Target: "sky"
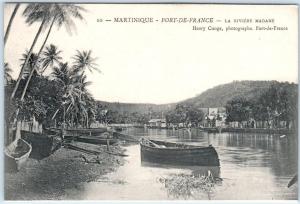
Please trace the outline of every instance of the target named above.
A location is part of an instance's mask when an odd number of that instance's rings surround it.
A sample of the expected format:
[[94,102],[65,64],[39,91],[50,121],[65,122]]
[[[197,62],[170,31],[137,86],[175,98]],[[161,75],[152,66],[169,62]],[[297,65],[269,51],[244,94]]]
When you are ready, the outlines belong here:
[[[258,7],[248,6],[192,5],[109,5],[83,4],[82,6],[88,11],[84,14],[85,22],[76,21],[76,31],[70,36],[63,27],[59,29],[55,28],[49,37],[48,42],[58,46],[62,53],[63,61],[71,63],[76,50],[92,50],[93,56],[97,58],[97,63],[102,73],[87,73],[88,80],[92,82],[89,89],[95,99],[112,102],[153,103],[158,104],[177,102],[195,96],[212,87],[238,80],[272,80],[298,82],[297,13],[297,8],[292,6],[262,6]],[[216,19],[251,18],[274,18],[277,25],[289,27],[288,31],[260,32],[205,32],[192,30],[193,24],[163,23],[144,24],[140,23],[129,23],[97,22],[97,19],[111,19],[115,17],[151,17],[158,19],[169,17],[212,17]],[[28,27],[22,14],[26,4],[22,4],[13,23],[4,54],[4,61],[8,62],[13,71],[13,77],[16,78],[20,70],[20,59],[25,50],[29,48],[38,29],[38,23]],[[12,12],[14,5],[6,5],[4,12],[4,31]],[[35,52],[39,49],[46,32],[44,32],[35,47]],[[223,21],[213,25],[226,27]]]

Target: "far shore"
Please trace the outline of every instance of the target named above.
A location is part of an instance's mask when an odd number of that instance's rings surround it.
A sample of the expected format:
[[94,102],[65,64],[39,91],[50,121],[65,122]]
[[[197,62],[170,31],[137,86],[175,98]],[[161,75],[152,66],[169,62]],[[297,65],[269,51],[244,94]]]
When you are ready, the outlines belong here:
[[[194,128],[199,130],[204,131],[211,133],[229,132],[244,133],[256,133],[275,134],[296,134],[298,130],[294,129],[274,128],[243,128],[223,127],[193,127],[192,129]],[[186,130],[190,128],[182,127],[177,128],[167,127],[148,127],[146,128],[155,129],[161,129],[180,130]],[[142,128],[145,126],[134,126],[134,127],[138,128]]]

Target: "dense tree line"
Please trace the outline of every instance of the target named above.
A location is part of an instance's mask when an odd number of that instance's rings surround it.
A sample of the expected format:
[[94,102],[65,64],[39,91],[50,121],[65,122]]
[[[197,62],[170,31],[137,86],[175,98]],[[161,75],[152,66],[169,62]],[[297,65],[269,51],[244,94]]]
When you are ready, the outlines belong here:
[[298,86],[297,84],[285,82],[286,83],[273,82],[269,88],[264,92],[252,98],[248,99],[241,97],[234,98],[233,100],[228,101],[226,106],[227,118],[227,122],[238,121],[236,122],[249,121],[251,120],[255,122],[258,121],[266,122],[268,127],[278,127],[280,121],[285,121],[286,128],[290,128],[291,122],[293,127],[296,127],[297,122],[298,110]]
[[[63,61],[60,50],[53,44],[47,45],[51,33],[54,27],[60,29],[63,25],[70,34],[76,27],[75,20],[84,20],[82,13],[86,10],[81,6],[72,4],[52,3],[39,3],[21,4],[17,3],[12,13],[5,33],[4,42],[6,49],[14,49],[8,46],[9,37],[16,14],[24,4],[22,15],[27,25],[40,24],[35,34],[31,45],[22,56],[20,70],[16,81],[11,76],[12,70],[8,61],[4,63],[5,88],[6,98],[5,102],[6,108],[6,126],[8,130],[12,130],[20,120],[25,120],[33,117],[46,125],[51,125],[50,121],[56,121],[55,124],[72,126],[75,125],[88,126],[90,122],[94,117],[94,100],[88,92],[86,88],[89,84],[85,72],[88,70],[98,70],[95,61],[96,59],[92,57],[91,51],[77,51],[70,62]],[[42,40],[42,45],[38,48],[38,52],[34,53],[34,49],[36,49],[38,40]],[[44,77],[45,70],[51,68],[50,75]],[[45,38],[41,33],[46,31]],[[21,56],[16,56],[17,61]]]
[[[69,64],[68,62],[63,62],[57,47],[51,44],[48,48],[47,46],[44,53],[40,59],[32,52],[29,62],[24,70],[23,76],[20,81],[19,87],[15,95],[15,100],[7,101],[6,105],[12,107],[7,109],[11,111],[7,115],[9,119],[16,117],[20,120],[29,120],[33,117],[45,126],[56,125],[61,125],[64,121],[67,126],[80,126],[87,127],[95,119],[95,101],[86,88],[91,83],[86,80],[85,69],[97,69],[95,66],[94,59],[89,51],[77,51],[73,58],[73,62]],[[16,84],[10,77],[6,77],[7,84],[6,89],[6,94],[10,95]],[[48,65],[52,68],[50,75],[46,76],[43,76],[43,72]],[[27,82],[29,77],[31,77],[30,83],[28,83],[26,95],[22,100],[22,95]],[[31,76],[28,75],[33,69],[35,70]],[[16,110],[18,110],[18,114],[16,115]]]
[[169,111],[166,116],[166,121],[168,126],[172,125],[170,124],[177,125],[180,123],[181,123],[186,127],[190,126],[197,127],[204,119],[204,113],[193,105],[183,104],[177,104],[174,110]]

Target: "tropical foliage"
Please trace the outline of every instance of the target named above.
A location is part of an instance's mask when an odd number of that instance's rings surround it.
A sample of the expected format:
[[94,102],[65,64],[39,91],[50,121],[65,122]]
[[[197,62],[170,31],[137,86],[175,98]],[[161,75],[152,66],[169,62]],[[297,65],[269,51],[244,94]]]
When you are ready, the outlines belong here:
[[185,127],[189,126],[193,126],[197,127],[204,119],[204,113],[200,110],[194,106],[190,105],[177,104],[175,109],[171,111],[170,110],[166,116],[167,124],[177,124],[182,123]]
[[228,101],[226,106],[227,116],[227,122],[236,121],[241,122],[250,120],[267,122],[269,127],[277,127],[280,121],[285,121],[286,128],[289,128],[291,122],[295,128],[297,121],[298,111],[297,107],[298,101],[298,87],[296,84],[285,82],[286,83],[273,82],[269,88],[266,91],[255,97],[247,99],[243,97],[234,98],[233,100]]
[[[28,120],[33,117],[46,126],[53,125],[60,125],[65,124],[68,126],[80,126],[87,127],[95,118],[96,108],[95,101],[86,88],[91,84],[84,73],[79,74],[77,68],[74,64],[70,66],[67,61],[66,63],[60,62],[61,57],[46,55],[51,57],[48,57],[39,58],[39,64],[43,64],[47,66],[54,65],[50,76],[42,76],[39,72],[35,72],[29,84],[28,90],[24,100],[19,100],[22,90],[18,90],[16,95],[18,99],[14,101],[15,107],[19,108],[19,119],[26,119]],[[20,86],[22,88],[27,81],[29,76],[25,75],[21,81]],[[53,49],[55,45],[51,45],[47,47],[45,52],[49,53],[47,48]],[[9,89],[15,85],[15,83],[6,88]],[[33,52],[31,56],[36,56]],[[86,63],[85,66],[89,66]]]
[[[41,121],[46,121],[49,116],[49,107],[56,106],[57,109],[54,115],[57,115],[59,111],[58,106],[64,107],[68,104],[70,109],[82,110],[84,106],[92,105],[85,100],[92,100],[84,87],[88,84],[84,73],[76,73],[75,65],[71,67],[69,72],[73,74],[67,76],[72,78],[69,83],[64,86],[60,86],[59,78],[50,79],[41,76],[48,67],[61,66],[62,59],[60,55],[61,53],[54,44],[45,48],[47,42],[52,29],[55,25],[59,28],[64,26],[70,34],[76,29],[74,19],[84,20],[82,13],[86,10],[81,6],[72,4],[50,3],[32,3],[27,4],[22,14],[25,19],[25,23],[29,26],[38,23],[39,27],[34,37],[30,48],[23,54],[21,68],[17,80],[12,83],[7,83],[12,81],[8,64],[4,64],[6,76],[5,76],[7,88],[6,93],[11,95],[10,101],[6,100],[6,105],[9,111],[6,119],[6,123],[11,123],[27,117],[34,117]],[[6,44],[12,25],[15,16],[21,4],[17,3],[11,16],[5,33],[4,42]],[[47,34],[43,41],[42,45],[37,53],[32,53],[41,35],[41,33],[47,29]],[[48,104],[51,92],[57,90],[53,93],[63,93],[52,98],[57,99],[53,104]],[[83,111],[85,114],[85,125],[88,125],[89,121],[88,116],[93,112],[87,108]],[[83,68],[88,67],[96,68],[96,63],[89,61],[81,65]],[[95,59],[91,57],[91,51],[85,51],[83,52],[77,51],[77,55],[89,54],[90,59]],[[64,109],[64,120],[65,122],[66,112]],[[77,79],[73,79],[72,75],[76,75]],[[53,90],[47,91],[50,86]],[[56,104],[61,101],[64,104]],[[78,116],[75,117],[78,123]],[[29,87],[28,95],[26,94]]]

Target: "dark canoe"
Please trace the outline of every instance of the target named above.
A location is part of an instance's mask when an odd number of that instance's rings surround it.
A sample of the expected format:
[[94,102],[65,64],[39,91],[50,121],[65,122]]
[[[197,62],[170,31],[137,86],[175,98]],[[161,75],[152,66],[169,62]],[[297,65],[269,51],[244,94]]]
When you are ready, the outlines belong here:
[[79,129],[75,128],[77,129],[68,129],[64,130],[67,135],[82,136],[80,135],[91,136],[96,136],[107,131],[107,128],[77,128]]
[[[83,135],[88,136],[96,136],[107,131],[107,128],[76,128],[70,129],[64,129],[63,131],[65,135],[79,136]],[[49,130],[59,133],[61,133],[61,128],[50,128]]]
[[25,163],[32,151],[32,146],[27,142],[22,139],[20,139],[13,142],[5,148],[5,170],[8,172],[16,172],[20,170]]
[[117,132],[113,132],[113,137],[121,140],[125,140],[125,141],[138,143],[139,141],[139,139],[135,138],[136,137],[130,135],[124,134]]
[[123,131],[124,130],[126,129],[123,127],[114,127],[115,130],[119,132]]
[[170,142],[151,140],[144,140],[146,139],[140,141],[141,153],[141,160],[144,161],[158,163],[180,165],[188,165],[192,166],[196,165],[201,166],[220,166],[218,155],[214,147],[213,146],[203,147]]
[[21,135],[22,139],[23,139],[32,145],[32,151],[30,155],[30,158],[41,160],[51,155],[57,150],[61,147],[62,141],[61,137],[58,135],[51,135],[43,133],[36,133],[28,131],[21,131]]
[[74,140],[75,141],[87,143],[94,144],[101,144],[106,145],[108,141],[110,145],[117,143],[118,140],[114,138],[107,138],[109,139],[105,138],[89,136],[77,136],[79,137],[75,137]]

